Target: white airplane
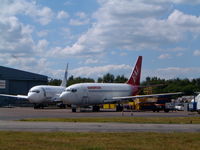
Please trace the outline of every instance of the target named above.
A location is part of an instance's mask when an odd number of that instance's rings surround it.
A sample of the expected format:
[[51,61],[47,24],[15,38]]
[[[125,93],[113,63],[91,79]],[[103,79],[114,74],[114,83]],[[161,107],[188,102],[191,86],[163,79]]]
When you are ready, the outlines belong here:
[[58,105],[62,108],[66,106],[63,104],[61,102],[63,101],[60,101],[60,97],[59,97],[61,93],[65,90],[67,82],[68,70],[68,63],[67,65],[64,77],[60,86],[42,85],[35,86],[30,89],[27,95],[14,95],[0,94],[0,96],[10,97],[22,99],[27,99],[29,102],[34,104],[34,108],[39,108],[44,106],[44,104],[49,103],[53,103],[53,102],[62,104]]
[[[167,93],[150,95],[146,95],[134,96],[138,94],[141,87],[140,86],[141,69],[142,63],[142,56],[139,56],[136,63],[131,75],[129,79],[126,83],[85,83],[75,84],[68,87],[65,90],[60,96],[60,98],[63,102],[65,104],[70,104],[72,107],[72,112],[76,112],[76,108],[79,106],[93,106],[93,111],[99,111],[100,107],[99,108],[99,104],[111,103],[118,102],[125,100],[128,100],[141,97],[154,97],[158,96],[167,95],[181,94],[180,92],[176,93]],[[122,108],[117,107],[118,110]]]

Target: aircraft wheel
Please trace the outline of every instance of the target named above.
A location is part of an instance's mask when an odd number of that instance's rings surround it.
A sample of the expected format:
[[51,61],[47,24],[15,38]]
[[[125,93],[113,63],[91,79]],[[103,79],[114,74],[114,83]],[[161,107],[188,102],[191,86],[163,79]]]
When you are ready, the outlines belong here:
[[61,109],[65,109],[66,107],[66,105],[64,104],[60,104],[59,107]]
[[118,112],[123,111],[123,106],[121,106],[120,104],[116,106],[116,111]]
[[199,113],[197,114],[200,114],[200,110],[196,111]]
[[164,112],[168,113],[169,111],[169,109],[164,109]]
[[95,112],[99,112],[100,111],[100,107],[98,106],[93,106],[92,111]]
[[76,112],[76,108],[72,108],[72,112]]

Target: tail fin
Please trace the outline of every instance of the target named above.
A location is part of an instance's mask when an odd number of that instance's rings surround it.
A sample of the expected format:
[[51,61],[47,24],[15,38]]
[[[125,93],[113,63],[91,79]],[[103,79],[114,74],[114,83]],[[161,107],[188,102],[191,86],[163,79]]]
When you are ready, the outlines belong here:
[[127,80],[127,84],[136,85],[134,86],[140,85],[140,80],[141,72],[142,60],[142,56],[139,56],[136,63],[131,75],[128,81]]
[[64,77],[60,86],[65,87],[66,87],[68,75],[68,64],[67,64],[65,72]]

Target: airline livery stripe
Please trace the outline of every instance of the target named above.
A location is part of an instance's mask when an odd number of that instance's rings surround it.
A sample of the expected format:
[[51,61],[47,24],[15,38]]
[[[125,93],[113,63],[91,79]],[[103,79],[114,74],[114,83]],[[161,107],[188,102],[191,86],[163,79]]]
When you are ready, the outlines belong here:
[[88,92],[131,92],[128,90],[88,90]]

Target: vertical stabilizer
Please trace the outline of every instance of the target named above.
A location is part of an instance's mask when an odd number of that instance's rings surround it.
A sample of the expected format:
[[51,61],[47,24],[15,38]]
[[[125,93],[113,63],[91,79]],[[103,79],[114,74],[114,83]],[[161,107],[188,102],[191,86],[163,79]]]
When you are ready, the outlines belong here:
[[135,66],[129,79],[127,82],[127,84],[130,84],[136,86],[140,85],[141,70],[142,62],[142,56],[139,56],[136,62]]
[[65,72],[64,77],[60,86],[65,87],[66,87],[67,83],[68,73],[68,62],[66,68]]

